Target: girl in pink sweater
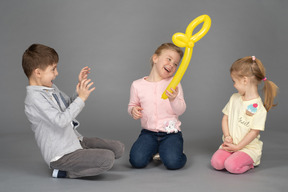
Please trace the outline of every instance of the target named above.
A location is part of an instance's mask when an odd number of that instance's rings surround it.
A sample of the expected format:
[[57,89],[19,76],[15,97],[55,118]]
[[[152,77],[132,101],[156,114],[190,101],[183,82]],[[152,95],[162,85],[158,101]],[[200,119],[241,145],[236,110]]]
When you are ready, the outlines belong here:
[[162,94],[172,79],[175,72],[183,55],[183,51],[178,47],[171,43],[166,43],[158,47],[151,58],[152,69],[149,75],[143,78],[137,80],[132,83],[130,91],[130,101],[128,105],[128,112],[135,120],[140,119],[142,130],[138,138],[131,148],[129,161],[134,168],[143,168],[147,166],[155,154],[159,153],[161,160],[167,169],[173,170],[182,168],[185,164],[187,159],[185,154],[183,152],[183,139],[180,127],[181,123],[178,118],[178,116],[182,115],[186,109],[186,106],[181,85],[180,83],[176,89],[171,89],[171,92],[167,91],[166,92],[168,99],[165,100],[161,98]]

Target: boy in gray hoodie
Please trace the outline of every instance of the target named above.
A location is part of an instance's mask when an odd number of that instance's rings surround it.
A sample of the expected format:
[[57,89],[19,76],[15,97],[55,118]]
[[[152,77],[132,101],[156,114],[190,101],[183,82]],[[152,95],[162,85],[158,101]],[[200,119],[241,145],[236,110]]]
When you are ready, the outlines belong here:
[[57,67],[59,58],[57,53],[54,49],[44,45],[38,44],[32,44],[24,53],[22,59],[22,65],[24,72],[28,78],[29,84],[25,101],[25,113],[35,134],[35,138],[44,159],[49,167],[53,169],[52,177],[65,178],[63,177],[74,178],[93,176],[100,174],[110,169],[114,163],[114,159],[120,158],[124,152],[124,145],[118,141],[96,138],[92,138],[84,137],[76,130],[80,123],[75,119],[85,105],[85,102],[89,96],[95,89],[91,80],[86,78],[90,72],[90,67],[84,67],[80,72],[78,77],[79,81],[76,87],[76,92],[73,97],[69,97],[64,93],[59,90],[53,82],[58,74]]

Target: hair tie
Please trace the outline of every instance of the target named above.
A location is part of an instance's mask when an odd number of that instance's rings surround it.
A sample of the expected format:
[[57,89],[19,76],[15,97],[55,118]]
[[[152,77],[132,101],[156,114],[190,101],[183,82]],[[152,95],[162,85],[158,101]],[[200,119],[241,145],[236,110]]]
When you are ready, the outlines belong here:
[[261,80],[266,81],[268,79],[265,77]]
[[256,57],[254,56],[252,56],[252,60],[255,61],[256,59]]

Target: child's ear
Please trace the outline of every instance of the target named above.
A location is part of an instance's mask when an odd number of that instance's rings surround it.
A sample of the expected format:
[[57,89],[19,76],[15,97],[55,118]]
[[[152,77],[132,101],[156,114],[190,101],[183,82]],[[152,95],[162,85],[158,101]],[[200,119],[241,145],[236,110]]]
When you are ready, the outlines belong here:
[[244,84],[247,84],[249,80],[250,79],[246,76],[244,76],[243,79]]
[[152,57],[153,64],[157,63],[158,59],[158,55],[157,54],[153,54]]
[[41,72],[40,68],[36,68],[33,72],[34,73],[36,77],[40,77],[41,73]]

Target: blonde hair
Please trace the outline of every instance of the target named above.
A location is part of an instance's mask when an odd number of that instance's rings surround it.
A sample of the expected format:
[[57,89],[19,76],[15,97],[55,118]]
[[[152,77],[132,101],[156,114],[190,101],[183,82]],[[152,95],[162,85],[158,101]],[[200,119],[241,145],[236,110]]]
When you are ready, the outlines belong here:
[[255,78],[257,85],[263,80],[264,82],[263,93],[264,91],[264,106],[268,112],[272,107],[276,106],[276,104],[274,104],[274,98],[276,97],[278,90],[278,88],[276,84],[266,78],[266,74],[265,69],[261,61],[253,56],[248,56],[243,58],[242,58],[235,61],[232,65],[230,69],[230,73],[233,73],[240,78],[245,76],[248,77],[255,77]]
[[[183,52],[181,48],[178,47],[172,43],[164,43],[160,45],[155,51],[153,55],[155,54],[155,55],[160,56],[163,50],[172,50],[176,52],[180,55],[180,60],[181,60],[183,56]],[[153,56],[150,59],[151,66],[153,66],[154,65],[153,60]]]

